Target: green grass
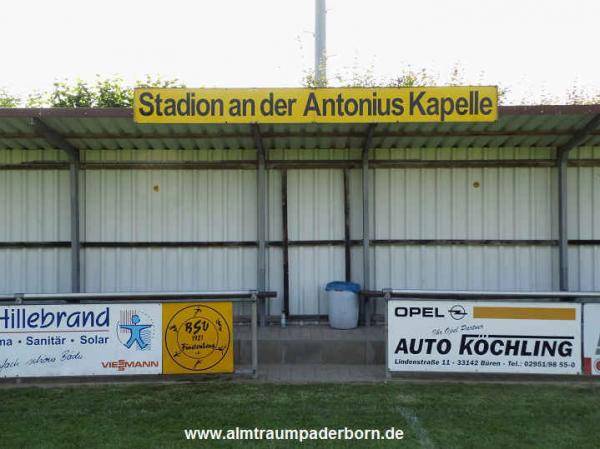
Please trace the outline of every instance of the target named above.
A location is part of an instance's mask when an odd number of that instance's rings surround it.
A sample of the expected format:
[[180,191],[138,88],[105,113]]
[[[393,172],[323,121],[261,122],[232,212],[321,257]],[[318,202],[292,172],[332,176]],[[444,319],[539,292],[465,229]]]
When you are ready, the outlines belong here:
[[[155,449],[209,447],[278,448],[300,447],[431,448],[544,448],[600,448],[600,387],[561,385],[555,386],[433,383],[423,384],[327,385],[287,385],[208,382],[198,384],[87,386],[63,388],[24,388],[0,390],[0,449],[35,448],[66,448]],[[183,428],[232,428],[236,426],[247,428],[336,428],[340,427],[385,429],[392,426],[405,430],[405,439],[401,441],[310,441],[303,443],[279,441],[246,442],[186,441]]]

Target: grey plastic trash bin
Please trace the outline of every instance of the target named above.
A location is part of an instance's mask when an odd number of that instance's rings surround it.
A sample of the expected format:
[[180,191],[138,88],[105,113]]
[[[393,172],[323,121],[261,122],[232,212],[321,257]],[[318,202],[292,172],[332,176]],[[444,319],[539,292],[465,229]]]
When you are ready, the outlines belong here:
[[358,327],[359,303],[359,296],[360,286],[354,282],[335,281],[327,284],[325,289],[328,293],[329,319],[330,326],[335,329],[350,329]]

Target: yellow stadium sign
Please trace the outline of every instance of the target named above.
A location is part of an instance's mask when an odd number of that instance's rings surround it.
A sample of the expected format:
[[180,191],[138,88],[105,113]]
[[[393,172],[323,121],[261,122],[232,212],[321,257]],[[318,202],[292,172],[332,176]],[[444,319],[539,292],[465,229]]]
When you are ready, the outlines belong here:
[[406,122],[494,122],[498,115],[498,103],[497,86],[461,86],[457,87],[366,88],[325,88],[313,89],[291,88],[267,89],[198,89],[176,88],[138,88],[134,94],[134,120],[138,123],[347,123]]
[[163,304],[163,374],[218,373],[233,373],[234,366],[232,305],[231,301],[220,303],[185,303]]

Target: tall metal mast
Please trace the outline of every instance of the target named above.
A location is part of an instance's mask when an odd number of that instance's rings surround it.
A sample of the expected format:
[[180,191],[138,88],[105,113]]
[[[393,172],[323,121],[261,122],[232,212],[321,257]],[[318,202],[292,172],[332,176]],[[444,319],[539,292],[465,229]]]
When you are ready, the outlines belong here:
[[325,82],[326,78],[326,0],[315,0],[315,67],[314,72],[317,83],[321,85]]

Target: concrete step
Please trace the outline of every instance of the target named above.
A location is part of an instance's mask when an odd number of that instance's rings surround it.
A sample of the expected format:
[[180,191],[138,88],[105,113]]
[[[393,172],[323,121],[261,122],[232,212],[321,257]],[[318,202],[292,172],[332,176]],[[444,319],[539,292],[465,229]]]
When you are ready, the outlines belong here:
[[[259,354],[259,364],[280,365],[383,365],[385,360],[385,330],[383,326],[364,327],[348,330],[340,330],[332,329],[325,325],[309,325],[305,326],[290,326],[283,328],[272,326],[259,329],[258,350]],[[234,356],[236,365],[245,365],[251,363],[251,338],[249,326],[236,326],[234,330]]]

